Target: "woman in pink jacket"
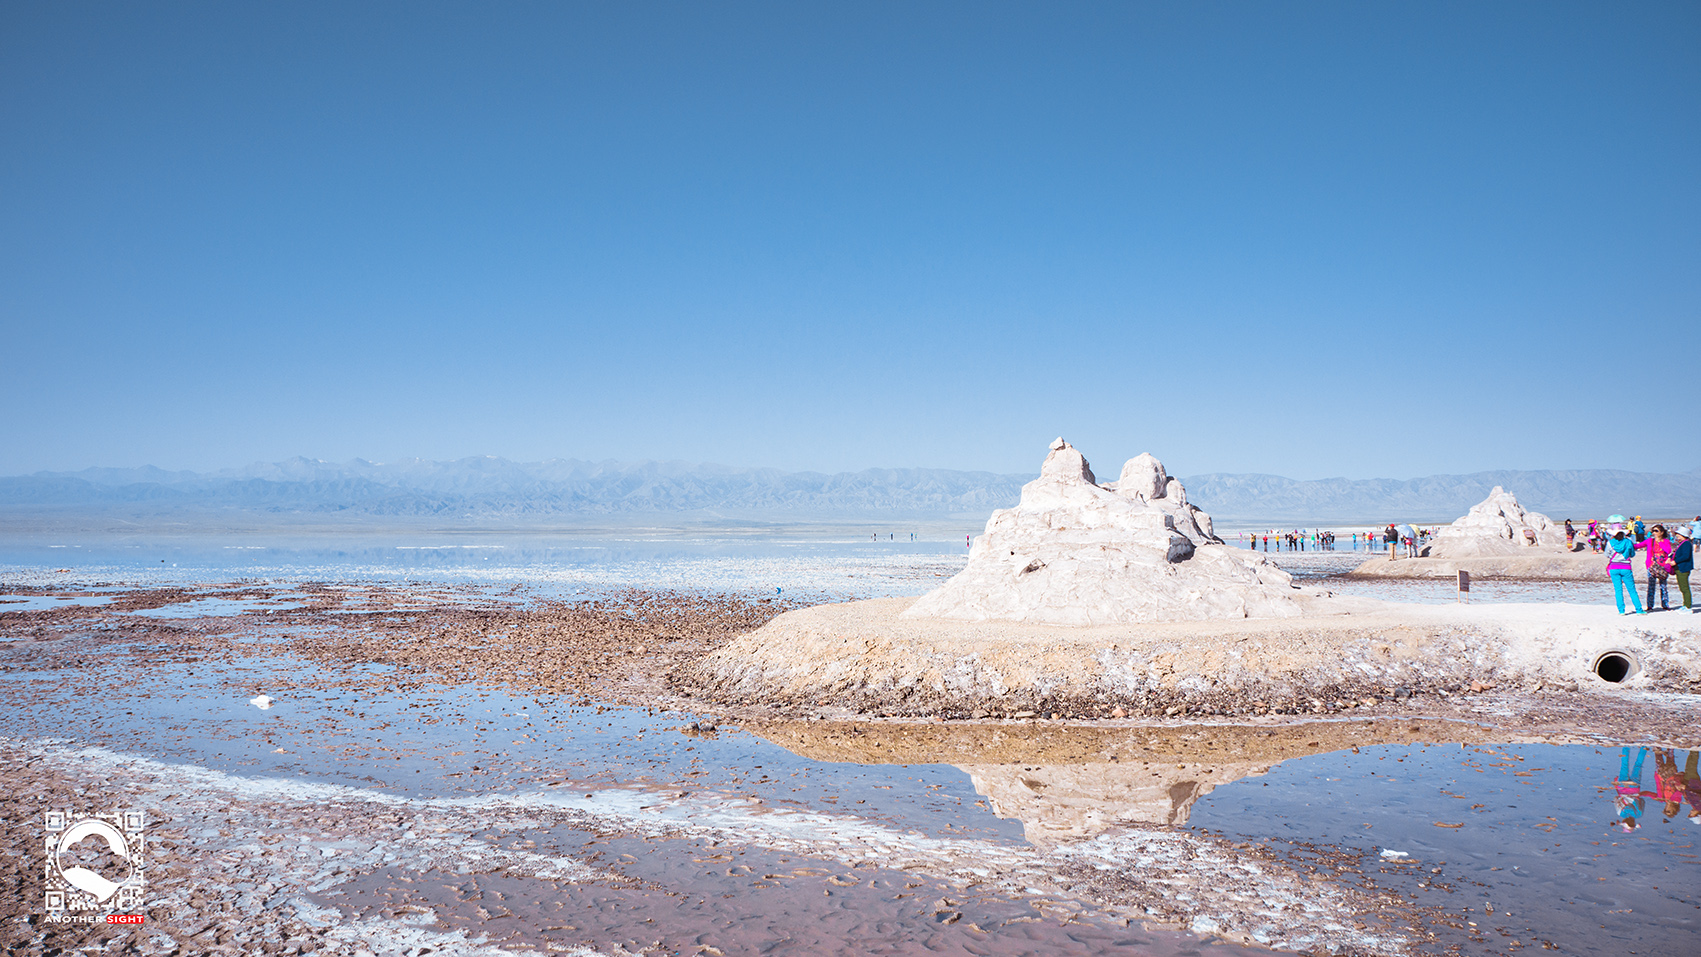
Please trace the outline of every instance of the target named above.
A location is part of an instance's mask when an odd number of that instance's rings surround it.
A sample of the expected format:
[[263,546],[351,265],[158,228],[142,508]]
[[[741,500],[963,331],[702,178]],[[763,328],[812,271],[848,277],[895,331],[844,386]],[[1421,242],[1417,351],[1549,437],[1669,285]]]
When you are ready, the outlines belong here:
[[1657,524],[1650,529],[1651,536],[1645,544],[1645,557],[1648,579],[1646,607],[1651,611],[1654,607],[1655,587],[1658,583],[1661,611],[1670,609],[1666,582],[1676,566],[1673,554],[1674,548],[1663,525]]
[[1659,749],[1655,751],[1656,767],[1655,775],[1656,783],[1656,797],[1662,804],[1662,814],[1665,820],[1669,821],[1678,817],[1685,795],[1683,771],[1679,768],[1675,751],[1668,749]]

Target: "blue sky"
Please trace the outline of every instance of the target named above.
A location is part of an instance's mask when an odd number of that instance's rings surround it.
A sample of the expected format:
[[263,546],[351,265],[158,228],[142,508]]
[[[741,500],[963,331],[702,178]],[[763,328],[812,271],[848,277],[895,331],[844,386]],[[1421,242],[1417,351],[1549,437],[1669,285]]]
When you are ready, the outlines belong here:
[[1701,5],[1517,3],[857,4],[10,4],[0,10],[0,317],[6,360],[0,387],[0,474],[112,464],[207,469],[296,456],[682,459],[799,469],[923,466],[1031,471],[1058,433],[1106,467],[1149,450],[1177,471],[1404,477],[1495,468],[1609,467],[1673,472],[1701,466],[1694,428],[1701,345]]

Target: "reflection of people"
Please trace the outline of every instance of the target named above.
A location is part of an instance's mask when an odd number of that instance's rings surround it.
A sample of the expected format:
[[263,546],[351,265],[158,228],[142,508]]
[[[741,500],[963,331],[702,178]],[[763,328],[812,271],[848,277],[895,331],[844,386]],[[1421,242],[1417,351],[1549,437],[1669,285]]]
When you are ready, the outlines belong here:
[[1656,768],[1655,772],[1656,796],[1662,803],[1662,814],[1667,823],[1678,816],[1684,798],[1683,775],[1678,767],[1675,752],[1669,749],[1660,749],[1655,752]]
[[1620,520],[1611,526],[1612,537],[1606,542],[1607,568],[1613,584],[1615,600],[1619,614],[1625,614],[1624,594],[1628,593],[1637,614],[1644,614],[1634,581],[1632,560],[1636,553],[1635,543],[1627,536],[1625,527]]
[[1636,829],[1644,809],[1643,794],[1640,782],[1643,763],[1647,752],[1647,748],[1638,748],[1634,769],[1630,768],[1630,747],[1624,747],[1621,752],[1621,766],[1618,777],[1613,783],[1615,790],[1614,803],[1618,826],[1627,832]]

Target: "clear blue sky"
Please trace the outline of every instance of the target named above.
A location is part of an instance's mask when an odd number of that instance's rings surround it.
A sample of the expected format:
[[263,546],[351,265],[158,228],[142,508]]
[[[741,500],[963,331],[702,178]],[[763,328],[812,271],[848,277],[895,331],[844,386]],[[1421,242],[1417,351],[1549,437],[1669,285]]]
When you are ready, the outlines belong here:
[[820,471],[910,465],[1028,472],[1061,433],[1105,468],[1150,450],[1175,470],[1396,477],[1497,468],[1612,467],[1674,472],[1701,466],[1695,427],[1701,351],[1701,4],[1423,3],[930,4],[926,3],[12,3],[0,7],[0,474],[112,464],[209,469],[294,456],[684,459]]

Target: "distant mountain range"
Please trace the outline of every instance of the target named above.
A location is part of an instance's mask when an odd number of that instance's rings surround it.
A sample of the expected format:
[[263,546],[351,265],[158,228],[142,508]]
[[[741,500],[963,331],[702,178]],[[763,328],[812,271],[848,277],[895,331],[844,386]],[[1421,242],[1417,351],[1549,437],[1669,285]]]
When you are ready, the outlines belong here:
[[[301,458],[209,473],[100,468],[0,478],[0,519],[80,514],[211,522],[238,517],[280,520],[500,522],[511,524],[566,524],[603,519],[689,518],[693,521],[977,520],[1018,500],[1021,486],[1035,476],[935,469],[877,469],[829,474],[666,462],[627,463],[562,460],[526,464],[482,456],[448,462],[417,460],[380,464],[358,460],[339,464]],[[1604,470],[1490,472],[1403,480],[1297,480],[1261,474],[1208,474],[1183,479],[1191,500],[1225,523],[1349,523],[1401,520],[1436,523],[1458,517],[1497,484],[1515,492],[1524,504],[1558,520],[1619,512],[1666,516],[1701,514],[1701,472],[1662,474]]]
[[667,462],[625,463],[564,460],[522,464],[491,456],[444,462],[413,460],[382,464],[366,462],[330,463],[302,458],[210,473],[172,472],[154,468],[89,470],[0,478],[0,511],[96,511],[140,516],[233,514],[335,518],[482,520],[516,524],[606,518],[687,515],[697,521],[786,519],[946,518],[981,515],[1014,502],[1028,476],[934,469],[878,469],[830,474]]
[[1382,479],[1352,480],[1341,478],[1302,481],[1262,474],[1209,474],[1183,479],[1190,501],[1221,519],[1329,522],[1381,522],[1397,520],[1427,523],[1452,521],[1482,500],[1495,485],[1514,493],[1526,508],[1545,513],[1555,521],[1601,517],[1614,513],[1666,517],[1690,517],[1701,514],[1701,470],[1678,474],[1645,473],[1611,470],[1547,470],[1539,471],[1495,471],[1458,475],[1439,475],[1407,480]]

